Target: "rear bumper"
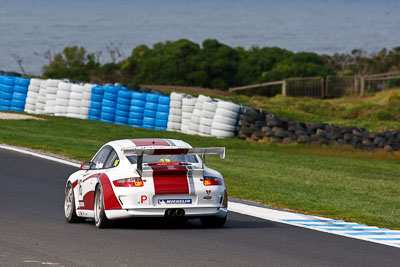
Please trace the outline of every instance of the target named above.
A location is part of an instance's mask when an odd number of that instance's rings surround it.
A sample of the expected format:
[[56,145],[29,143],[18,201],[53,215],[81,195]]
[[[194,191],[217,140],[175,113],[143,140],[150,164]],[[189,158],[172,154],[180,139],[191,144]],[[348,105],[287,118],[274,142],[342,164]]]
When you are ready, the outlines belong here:
[[[145,208],[133,209],[111,210],[106,210],[105,213],[107,218],[111,220],[128,218],[137,217],[164,217],[167,208],[162,208]],[[213,207],[181,207],[185,212],[185,218],[196,218],[206,216],[214,216],[224,218],[227,214],[227,208]]]

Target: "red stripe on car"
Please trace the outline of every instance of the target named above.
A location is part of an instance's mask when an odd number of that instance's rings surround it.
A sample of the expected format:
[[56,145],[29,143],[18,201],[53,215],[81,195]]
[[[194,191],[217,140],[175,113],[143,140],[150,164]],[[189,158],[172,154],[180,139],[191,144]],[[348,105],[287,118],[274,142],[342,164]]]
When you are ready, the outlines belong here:
[[137,146],[170,146],[170,144],[164,139],[156,139],[149,138],[145,139],[131,139],[132,142]]
[[72,183],[72,187],[75,188],[77,186],[78,182],[78,180],[76,180],[76,181]]
[[105,208],[105,210],[109,210],[122,209],[122,208],[119,202],[116,197],[109,179],[107,175],[105,174],[101,174],[99,178],[102,188],[103,192],[103,196]]
[[164,166],[156,165],[150,165],[153,171],[153,179],[155,191],[155,195],[166,194],[189,194],[189,187],[187,177],[188,170],[185,166],[175,165],[168,165]]
[[84,205],[83,207],[79,207],[76,209],[81,210],[94,210],[94,196],[95,192],[93,191],[88,191],[83,197]]
[[180,149],[180,148],[178,149],[154,149],[153,155],[176,155],[187,154],[189,150],[188,148],[184,148]]
[[82,180],[82,184],[83,183],[88,180],[91,179],[96,178],[96,179],[101,175],[103,174],[101,173],[96,173],[94,174],[93,174],[89,176]]

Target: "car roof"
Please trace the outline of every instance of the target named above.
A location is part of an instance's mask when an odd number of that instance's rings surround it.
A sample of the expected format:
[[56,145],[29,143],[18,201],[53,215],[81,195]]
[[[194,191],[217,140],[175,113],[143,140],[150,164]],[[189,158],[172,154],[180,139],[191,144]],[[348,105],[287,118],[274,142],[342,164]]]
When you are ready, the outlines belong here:
[[116,146],[122,149],[124,149],[134,147],[149,147],[149,146],[153,147],[157,146],[164,147],[168,146],[185,148],[189,148],[193,147],[191,146],[187,143],[181,140],[172,139],[150,138],[142,138],[140,139],[125,139],[112,141],[108,143],[108,144]]

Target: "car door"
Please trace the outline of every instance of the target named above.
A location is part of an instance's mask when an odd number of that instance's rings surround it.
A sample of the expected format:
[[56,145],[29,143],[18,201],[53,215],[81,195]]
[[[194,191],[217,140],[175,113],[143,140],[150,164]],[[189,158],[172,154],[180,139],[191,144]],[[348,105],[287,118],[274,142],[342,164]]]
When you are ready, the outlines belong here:
[[91,169],[86,171],[78,180],[79,184],[79,208],[77,209],[93,210],[95,188],[97,181],[98,177],[99,176],[95,174],[100,174],[104,172],[104,166],[108,157],[113,150],[111,146],[105,146],[99,151],[93,159]]

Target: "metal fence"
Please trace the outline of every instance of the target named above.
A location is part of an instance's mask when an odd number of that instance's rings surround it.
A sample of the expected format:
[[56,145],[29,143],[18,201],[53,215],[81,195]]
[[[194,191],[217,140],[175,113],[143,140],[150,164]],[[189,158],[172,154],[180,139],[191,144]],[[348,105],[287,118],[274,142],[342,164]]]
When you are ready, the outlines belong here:
[[349,96],[358,95],[359,93],[359,82],[357,77],[355,76],[327,76],[325,82],[325,97],[334,97]]
[[252,90],[251,94],[270,95],[277,92],[276,85],[281,87],[280,93],[283,95],[295,97],[300,97],[304,96],[308,97],[325,98],[332,98],[346,96],[358,96],[362,97],[366,95],[380,91],[395,86],[400,86],[400,72],[392,72],[387,73],[359,76],[327,76],[325,79],[321,77],[295,78],[291,78],[280,81],[266,83],[240,87],[230,89],[231,92],[242,91],[247,91]]
[[286,84],[286,95],[289,96],[299,97],[304,96],[323,98],[324,98],[325,94],[324,79],[321,77],[314,77],[310,78],[293,78],[287,79],[285,80]]

